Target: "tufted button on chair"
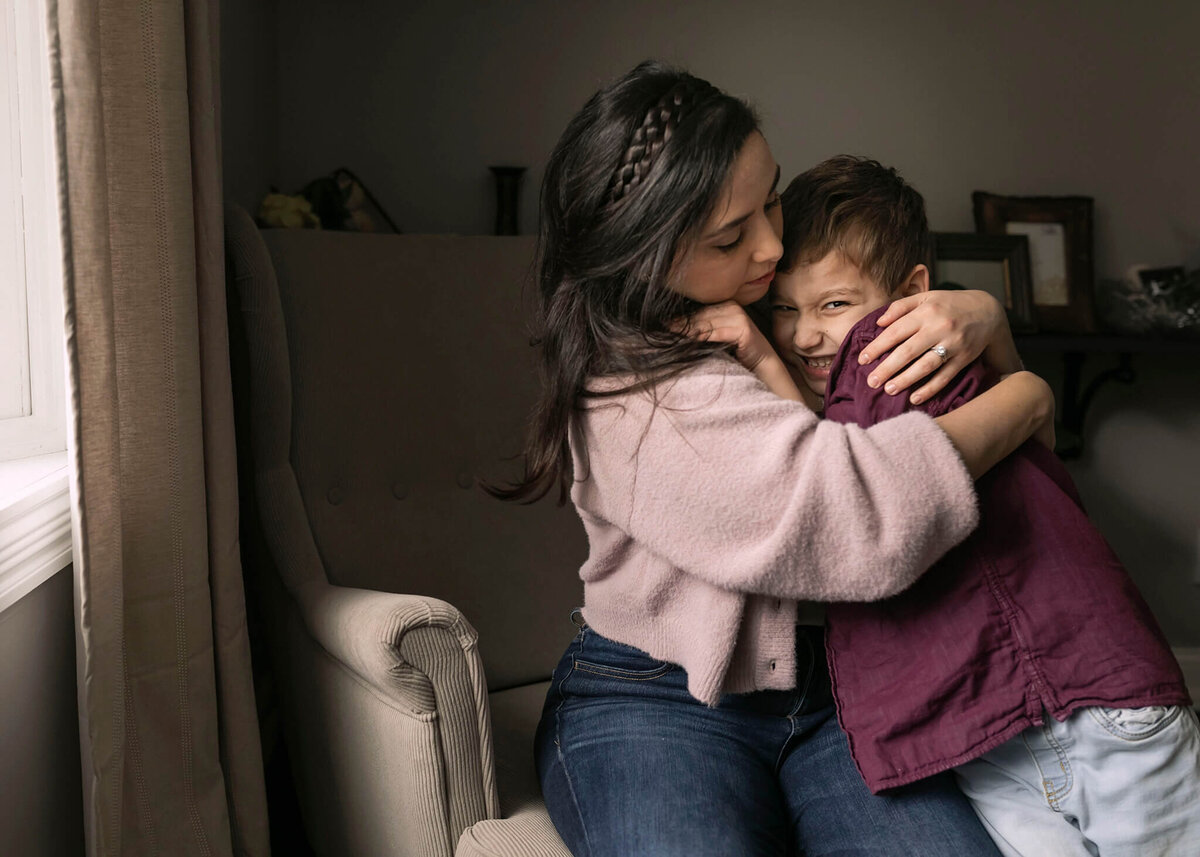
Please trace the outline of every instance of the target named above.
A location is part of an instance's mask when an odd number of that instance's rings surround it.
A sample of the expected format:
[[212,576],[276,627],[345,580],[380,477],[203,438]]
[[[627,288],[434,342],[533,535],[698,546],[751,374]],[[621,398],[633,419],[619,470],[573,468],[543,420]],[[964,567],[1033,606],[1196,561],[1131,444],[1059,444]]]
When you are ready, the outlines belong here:
[[382,235],[257,229],[245,211],[230,207],[225,218],[230,278],[231,351],[247,524],[246,573],[262,603],[263,625],[280,694],[280,714],[305,830],[318,855],[361,857],[567,857],[541,802],[532,759],[532,737],[552,668],[573,631],[569,612],[582,598],[577,573],[587,546],[574,511],[545,502],[529,506],[503,504],[482,492],[477,476],[511,475],[502,462],[519,451],[535,387],[522,295],[534,255],[531,238]]

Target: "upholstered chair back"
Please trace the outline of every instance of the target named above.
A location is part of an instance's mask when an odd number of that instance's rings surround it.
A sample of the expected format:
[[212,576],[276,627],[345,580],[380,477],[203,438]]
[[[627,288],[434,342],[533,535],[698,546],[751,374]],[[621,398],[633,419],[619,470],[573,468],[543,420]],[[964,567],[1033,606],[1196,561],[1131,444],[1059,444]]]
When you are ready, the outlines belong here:
[[329,582],[337,585],[434,596],[457,606],[477,631],[491,690],[546,679],[572,632],[568,614],[582,599],[578,573],[587,545],[575,511],[546,501],[528,506],[500,502],[482,491],[480,480],[514,475],[536,388],[527,312],[534,248],[530,237],[373,235],[291,230],[263,230],[275,281],[260,291],[265,311],[275,299],[282,321],[269,349],[280,368],[274,389],[253,391],[256,411],[273,410],[280,426],[273,450],[255,450],[287,460]]

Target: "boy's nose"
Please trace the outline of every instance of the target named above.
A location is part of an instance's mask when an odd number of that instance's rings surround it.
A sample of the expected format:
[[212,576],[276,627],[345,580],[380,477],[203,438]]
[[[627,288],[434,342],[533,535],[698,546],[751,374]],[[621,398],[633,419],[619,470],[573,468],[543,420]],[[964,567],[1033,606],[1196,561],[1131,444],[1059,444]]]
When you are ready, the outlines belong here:
[[824,335],[823,331],[817,325],[801,323],[797,324],[793,339],[793,344],[796,349],[803,351],[811,350],[820,345]]

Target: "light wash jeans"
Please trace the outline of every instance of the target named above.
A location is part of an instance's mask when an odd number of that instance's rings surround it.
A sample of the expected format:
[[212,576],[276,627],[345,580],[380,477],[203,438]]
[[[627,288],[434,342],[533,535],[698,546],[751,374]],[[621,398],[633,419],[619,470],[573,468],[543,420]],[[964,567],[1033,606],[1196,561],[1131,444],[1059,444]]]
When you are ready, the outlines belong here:
[[1200,730],[1195,713],[1186,706],[1154,707],[1134,709],[1083,708],[1061,723],[1046,715],[1044,725],[1030,728],[986,754],[955,769],[960,786],[1005,857],[1195,857],[1200,854]]

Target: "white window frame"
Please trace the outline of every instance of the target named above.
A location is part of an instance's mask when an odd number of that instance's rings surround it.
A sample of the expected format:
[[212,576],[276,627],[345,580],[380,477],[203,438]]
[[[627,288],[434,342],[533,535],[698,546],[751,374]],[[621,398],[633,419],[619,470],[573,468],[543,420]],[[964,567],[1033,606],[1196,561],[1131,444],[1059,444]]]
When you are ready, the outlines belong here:
[[10,386],[0,395],[7,417],[0,419],[0,612],[12,604],[71,561],[70,503],[68,493],[65,351],[62,293],[62,259],[55,146],[56,135],[51,91],[46,12],[43,0],[0,0],[0,207],[0,311],[17,314],[1,329],[0,358],[10,369],[0,379]]

